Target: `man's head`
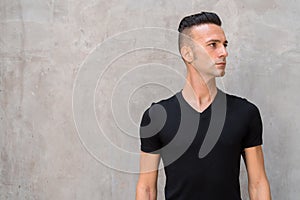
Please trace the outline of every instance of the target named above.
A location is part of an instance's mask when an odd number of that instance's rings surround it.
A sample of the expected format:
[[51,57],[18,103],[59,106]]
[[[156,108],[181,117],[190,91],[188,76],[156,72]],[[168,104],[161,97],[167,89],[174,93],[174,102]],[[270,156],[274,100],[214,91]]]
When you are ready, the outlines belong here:
[[193,66],[197,71],[202,73],[202,74],[216,77],[217,76],[223,76],[225,72],[225,68],[227,53],[226,47],[227,45],[227,41],[225,35],[221,26],[222,23],[220,19],[217,14],[209,12],[203,12],[185,17],[181,20],[178,30],[180,34],[179,35],[179,49],[182,57],[187,66]]

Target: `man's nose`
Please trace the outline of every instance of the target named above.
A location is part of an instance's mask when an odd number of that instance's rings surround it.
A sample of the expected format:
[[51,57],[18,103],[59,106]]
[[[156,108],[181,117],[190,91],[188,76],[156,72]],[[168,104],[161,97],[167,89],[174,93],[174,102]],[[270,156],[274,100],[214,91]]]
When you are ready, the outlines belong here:
[[228,52],[225,46],[223,44],[220,48],[219,53],[219,57],[227,57],[228,56]]

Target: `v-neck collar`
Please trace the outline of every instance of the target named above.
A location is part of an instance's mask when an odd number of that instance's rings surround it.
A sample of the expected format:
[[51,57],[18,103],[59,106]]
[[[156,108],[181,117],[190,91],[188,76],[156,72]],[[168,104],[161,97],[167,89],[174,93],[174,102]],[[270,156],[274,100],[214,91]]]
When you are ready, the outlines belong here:
[[178,95],[176,95],[183,104],[185,106],[193,112],[198,114],[203,115],[209,111],[212,105],[218,97],[222,91],[217,88],[217,95],[216,93],[215,97],[211,103],[201,112],[200,112],[195,109],[187,102],[185,98],[184,98],[182,93],[183,89],[180,90],[177,94]]

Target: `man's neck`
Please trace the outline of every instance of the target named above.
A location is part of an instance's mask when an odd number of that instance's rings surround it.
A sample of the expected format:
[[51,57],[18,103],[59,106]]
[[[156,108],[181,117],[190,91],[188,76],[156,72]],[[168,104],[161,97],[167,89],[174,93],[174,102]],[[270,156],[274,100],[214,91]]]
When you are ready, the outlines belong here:
[[213,101],[217,93],[217,89],[216,84],[215,77],[205,79],[199,75],[195,76],[196,75],[192,76],[188,73],[185,86],[184,87],[182,91],[182,94],[184,98],[193,108],[199,112],[203,112]]

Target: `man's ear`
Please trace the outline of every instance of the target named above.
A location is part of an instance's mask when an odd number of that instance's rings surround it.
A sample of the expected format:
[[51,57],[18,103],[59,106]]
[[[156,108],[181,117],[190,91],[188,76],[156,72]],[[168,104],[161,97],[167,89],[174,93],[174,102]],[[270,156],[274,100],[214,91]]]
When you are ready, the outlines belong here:
[[191,48],[187,46],[183,46],[180,50],[181,55],[184,60],[189,63],[192,63],[194,59],[193,53]]

